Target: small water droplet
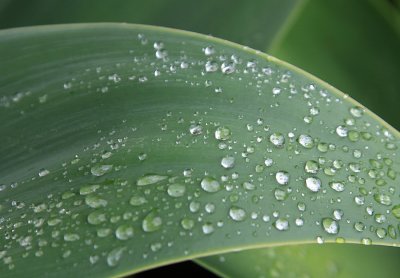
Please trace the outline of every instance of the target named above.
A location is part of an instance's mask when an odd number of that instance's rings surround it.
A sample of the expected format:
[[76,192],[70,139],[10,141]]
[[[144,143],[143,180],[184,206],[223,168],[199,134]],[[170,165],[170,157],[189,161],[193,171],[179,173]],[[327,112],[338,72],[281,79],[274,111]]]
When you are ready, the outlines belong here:
[[225,168],[226,169],[230,169],[234,167],[235,163],[235,158],[232,156],[226,156],[222,158],[221,162],[221,166]]
[[285,185],[289,183],[289,178],[290,180],[289,173],[285,171],[278,171],[275,176],[277,182],[281,185]]
[[107,256],[107,262],[108,266],[113,267],[117,265],[121,259],[123,255],[124,250],[125,252],[126,247],[118,247],[109,252]]
[[289,229],[289,223],[287,219],[285,218],[279,218],[274,222],[274,226],[277,230],[281,231],[285,231]]
[[229,128],[222,126],[220,127],[218,127],[215,132],[215,138],[218,140],[224,141],[230,139],[231,135],[231,132]]
[[97,176],[102,176],[107,173],[111,171],[113,167],[113,165],[96,165],[92,167],[91,170],[92,175]]
[[301,134],[298,138],[298,140],[299,144],[303,146],[305,148],[309,149],[313,148],[314,144],[313,138],[310,136],[309,135]]
[[283,147],[283,146],[285,142],[285,137],[280,133],[274,133],[272,134],[271,134],[269,139],[272,144],[276,147],[280,148]]
[[157,183],[164,180],[168,178],[168,176],[153,174],[149,174],[143,176],[138,179],[136,184],[139,186],[143,186]]

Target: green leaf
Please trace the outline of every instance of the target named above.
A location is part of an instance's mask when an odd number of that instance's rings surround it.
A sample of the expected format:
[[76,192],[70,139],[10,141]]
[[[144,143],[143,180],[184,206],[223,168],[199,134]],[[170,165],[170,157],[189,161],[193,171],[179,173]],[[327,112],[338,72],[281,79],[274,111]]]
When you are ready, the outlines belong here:
[[400,60],[400,15],[398,11],[390,7],[389,1],[372,0],[368,1],[342,1],[307,1],[303,7],[300,14],[273,43],[269,51],[273,55],[296,65],[312,73],[345,92],[368,107],[397,128],[400,128],[400,123],[397,111],[397,105],[400,101],[400,83],[399,79],[400,71],[398,64]]
[[223,277],[333,277],[338,278],[343,277],[390,277],[397,276],[398,270],[398,262],[400,254],[398,249],[379,246],[345,245],[327,244],[325,245],[307,245],[274,247],[238,252],[207,257],[200,260],[195,260],[201,265],[215,272]]
[[399,169],[398,132],[350,98],[316,78],[284,62],[242,46],[206,36],[169,29],[125,24],[86,24],[14,29],[0,32],[0,116],[2,120],[0,153],[1,203],[0,269],[3,277],[23,277],[28,269],[31,276],[70,277],[84,272],[89,276],[124,275],[172,262],[236,250],[315,241],[398,245],[399,191],[397,176]]

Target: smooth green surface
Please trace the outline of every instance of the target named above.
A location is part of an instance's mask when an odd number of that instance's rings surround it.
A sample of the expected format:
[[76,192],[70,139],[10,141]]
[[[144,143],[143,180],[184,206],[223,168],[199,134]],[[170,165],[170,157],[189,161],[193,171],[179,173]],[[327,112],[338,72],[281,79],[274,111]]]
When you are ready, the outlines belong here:
[[[0,33],[0,54],[3,65],[0,69],[1,164],[2,190],[0,194],[2,216],[0,246],[2,259],[1,272],[4,277],[23,277],[28,267],[32,276],[72,276],[83,271],[89,276],[120,275],[197,256],[250,248],[302,242],[315,242],[318,236],[326,242],[343,241],[359,243],[369,238],[373,244],[398,245],[398,219],[390,212],[399,202],[397,175],[399,168],[398,133],[378,118],[332,87],[297,69],[276,59],[241,46],[201,35],[159,28],[121,24],[99,24],[44,27],[8,30]],[[317,160],[320,168],[313,174],[305,172],[304,165],[307,160]],[[344,216],[335,222],[336,230],[320,223],[332,223],[334,209],[342,209]],[[276,173],[287,171],[291,178],[287,185],[277,183]],[[236,158],[232,168],[225,169],[220,162],[228,156]],[[328,184],[340,180],[345,186],[344,192],[336,192]],[[322,182],[318,192],[312,192],[306,186],[306,178],[314,191],[316,178]],[[360,221],[367,227],[361,232],[355,232],[354,225]],[[216,72],[206,72],[207,62],[216,65]],[[216,53],[206,56],[204,49],[211,45]],[[231,130],[216,136],[219,126]],[[376,194],[383,194],[384,205],[377,202]],[[286,138],[282,146],[273,145],[282,137]],[[305,224],[297,227],[296,218],[302,218]],[[338,135],[343,129],[347,129],[347,137]],[[264,165],[267,159],[274,160],[271,166]]]
[[276,247],[239,252],[207,257],[195,261],[224,277],[280,277],[284,278],[289,277],[295,278],[302,277],[328,277],[337,278],[360,277],[368,278],[381,277],[396,277],[398,270],[398,262],[400,254],[398,249],[379,246],[366,246],[347,244],[343,245],[329,244],[324,245],[307,245]]
[[295,0],[252,0],[250,4],[245,1],[215,0],[149,0],[145,1],[135,0],[56,0],[36,0],[32,1],[20,0],[0,0],[0,29],[16,27],[49,24],[99,22],[121,22],[146,24],[176,28],[212,35],[262,50],[267,48],[276,34],[291,12],[303,1]]
[[400,129],[400,123],[397,111],[400,100],[400,81],[398,77],[400,73],[399,63],[400,59],[400,12],[389,5],[389,1],[372,0],[366,1],[353,1],[342,0],[338,1],[309,1],[303,6],[300,14],[283,35],[266,52],[291,63],[315,75],[348,94],[365,105],[395,127]]

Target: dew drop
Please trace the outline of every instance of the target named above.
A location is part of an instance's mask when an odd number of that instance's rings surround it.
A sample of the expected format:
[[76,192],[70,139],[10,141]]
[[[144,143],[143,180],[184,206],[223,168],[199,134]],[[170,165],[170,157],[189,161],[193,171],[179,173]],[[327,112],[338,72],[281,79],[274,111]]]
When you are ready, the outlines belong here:
[[123,255],[124,250],[125,252],[126,247],[118,247],[109,252],[107,256],[107,262],[108,266],[113,267],[117,265],[121,259]]
[[221,190],[221,186],[219,182],[215,179],[210,177],[206,177],[202,179],[201,184],[202,189],[207,192],[213,193],[218,191]]
[[204,234],[210,234],[214,232],[214,225],[213,227],[212,223],[208,222],[206,224],[205,222],[202,226],[202,230]]
[[277,230],[281,231],[285,231],[289,229],[289,223],[287,219],[285,218],[279,218],[274,222],[274,226]]
[[223,127],[218,127],[215,132],[215,138],[218,140],[224,141],[230,139],[231,135],[231,132],[229,128],[225,127],[221,126]]
[[313,148],[314,144],[313,138],[310,136],[309,135],[301,134],[298,138],[298,140],[299,144],[303,146],[305,148],[309,149]]
[[276,147],[279,148],[283,147],[283,146],[285,142],[285,137],[280,133],[274,133],[272,134],[271,134],[269,139],[272,144]]
[[92,175],[97,176],[102,176],[107,173],[108,173],[112,170],[113,166],[114,165],[96,165],[92,167],[91,170]]
[[330,182],[329,185],[332,189],[338,192],[340,192],[344,191],[345,187],[344,183],[342,182]]
[[140,206],[146,203],[147,201],[144,196],[135,195],[131,197],[130,202],[129,200],[130,205],[135,206]]
[[285,185],[289,183],[289,178],[290,180],[289,173],[285,171],[278,171],[275,176],[277,182],[281,185]]
[[152,211],[143,219],[142,223],[142,227],[145,232],[154,232],[158,230],[162,227],[162,220],[161,218],[156,211]]
[[40,176],[38,177],[43,177],[49,174],[51,172],[48,170],[43,168],[41,170],[40,168],[38,175]]
[[317,161],[312,160],[308,160],[305,164],[305,170],[307,173],[311,173],[315,174],[317,173],[319,169],[319,165]]
[[94,211],[90,213],[87,218],[88,223],[94,225],[98,225],[106,221],[106,215],[103,213],[99,211]]
[[317,192],[319,191],[321,187],[321,183],[320,179],[319,179],[315,177],[307,177],[305,183],[307,188],[313,192]]
[[186,190],[186,188],[185,186],[181,184],[176,183],[168,186],[167,192],[169,196],[174,197],[180,197],[184,195]]
[[189,132],[193,135],[198,135],[202,134],[203,130],[202,126],[199,124],[192,124],[189,128]]
[[133,237],[134,233],[134,229],[130,225],[124,224],[119,226],[118,226],[116,230],[115,231],[115,235],[117,239],[122,240],[126,240]]
[[229,209],[229,216],[230,216],[232,220],[237,221],[241,221],[245,220],[246,216],[246,214],[245,210],[239,207],[235,206],[234,206]]
[[139,186],[143,186],[157,183],[164,180],[168,178],[168,176],[153,174],[149,174],[144,176],[143,176],[138,179],[136,184]]
[[189,218],[183,218],[181,221],[181,225],[183,229],[187,230],[191,230],[194,226],[195,223],[194,220],[193,220]]
[[322,226],[326,233],[327,232],[329,234],[337,234],[339,231],[339,225],[336,220],[335,220],[331,218],[323,218],[321,224],[322,222]]
[[76,241],[80,239],[79,235],[74,233],[68,233],[64,234],[64,241],[71,242]]
[[386,206],[390,206],[392,203],[390,196],[385,194],[374,194],[374,200],[378,203]]
[[235,163],[235,158],[232,156],[226,156],[222,158],[221,162],[221,166],[226,169],[230,169],[234,167]]
[[104,207],[107,206],[107,201],[103,199],[96,195],[90,194],[85,197],[85,202],[89,207],[94,208]]

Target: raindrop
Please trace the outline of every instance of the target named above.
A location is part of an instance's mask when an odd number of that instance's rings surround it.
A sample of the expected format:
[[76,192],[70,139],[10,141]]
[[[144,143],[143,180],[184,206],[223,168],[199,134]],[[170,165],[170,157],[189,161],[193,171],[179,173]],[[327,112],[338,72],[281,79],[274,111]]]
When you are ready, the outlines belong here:
[[121,259],[123,255],[124,250],[125,252],[126,247],[118,247],[109,252],[107,256],[107,262],[108,266],[113,267],[117,265]]
[[232,156],[226,156],[222,158],[221,162],[221,166],[225,168],[225,169],[229,169],[234,167],[235,163],[235,158]]
[[322,226],[325,231],[326,232],[330,234],[337,234],[339,231],[339,225],[336,220],[335,220],[331,218],[326,218],[322,219]]
[[138,179],[136,184],[139,186],[143,186],[157,183],[164,180],[168,178],[168,176],[159,175],[155,174],[150,174],[143,176]]
[[223,127],[218,127],[215,132],[215,137],[217,140],[221,140],[224,141],[230,139],[231,135],[231,132],[229,128],[225,127],[221,126]]
[[317,192],[319,191],[321,187],[321,183],[320,179],[319,179],[315,177],[308,177],[305,182],[307,188],[313,192]]
[[313,138],[311,136],[302,134],[298,137],[298,140],[299,144],[303,146],[303,147],[308,149],[313,148],[314,144]]
[[237,221],[242,221],[246,218],[246,214],[245,210],[239,207],[234,206],[230,208],[229,212],[229,216],[230,216],[232,220]]
[[285,231],[289,229],[289,223],[287,219],[283,218],[279,218],[274,222],[274,226],[277,230],[281,231]]
[[201,184],[202,189],[207,192],[213,193],[218,191],[221,190],[221,186],[219,182],[215,179],[210,177],[206,177],[202,179]]
[[122,240],[126,240],[133,237],[134,233],[134,228],[129,225],[125,224],[118,226],[115,232],[115,235],[117,239]]
[[96,165],[92,167],[91,170],[92,175],[97,176],[102,176],[107,173],[111,171],[113,167],[113,165]]
[[285,185],[289,183],[289,178],[290,180],[289,173],[285,171],[278,171],[275,176],[277,182],[281,185]]
[[169,196],[174,197],[180,197],[184,195],[186,190],[186,187],[184,185],[176,183],[177,184],[172,184],[168,186],[167,192]]
[[156,211],[152,211],[143,219],[142,223],[142,227],[145,232],[152,232],[156,231],[160,229],[162,225],[162,220],[160,216],[158,215]]
[[285,137],[280,133],[274,133],[272,134],[271,134],[269,139],[272,144],[276,147],[280,148],[283,147],[283,146],[285,142]]

